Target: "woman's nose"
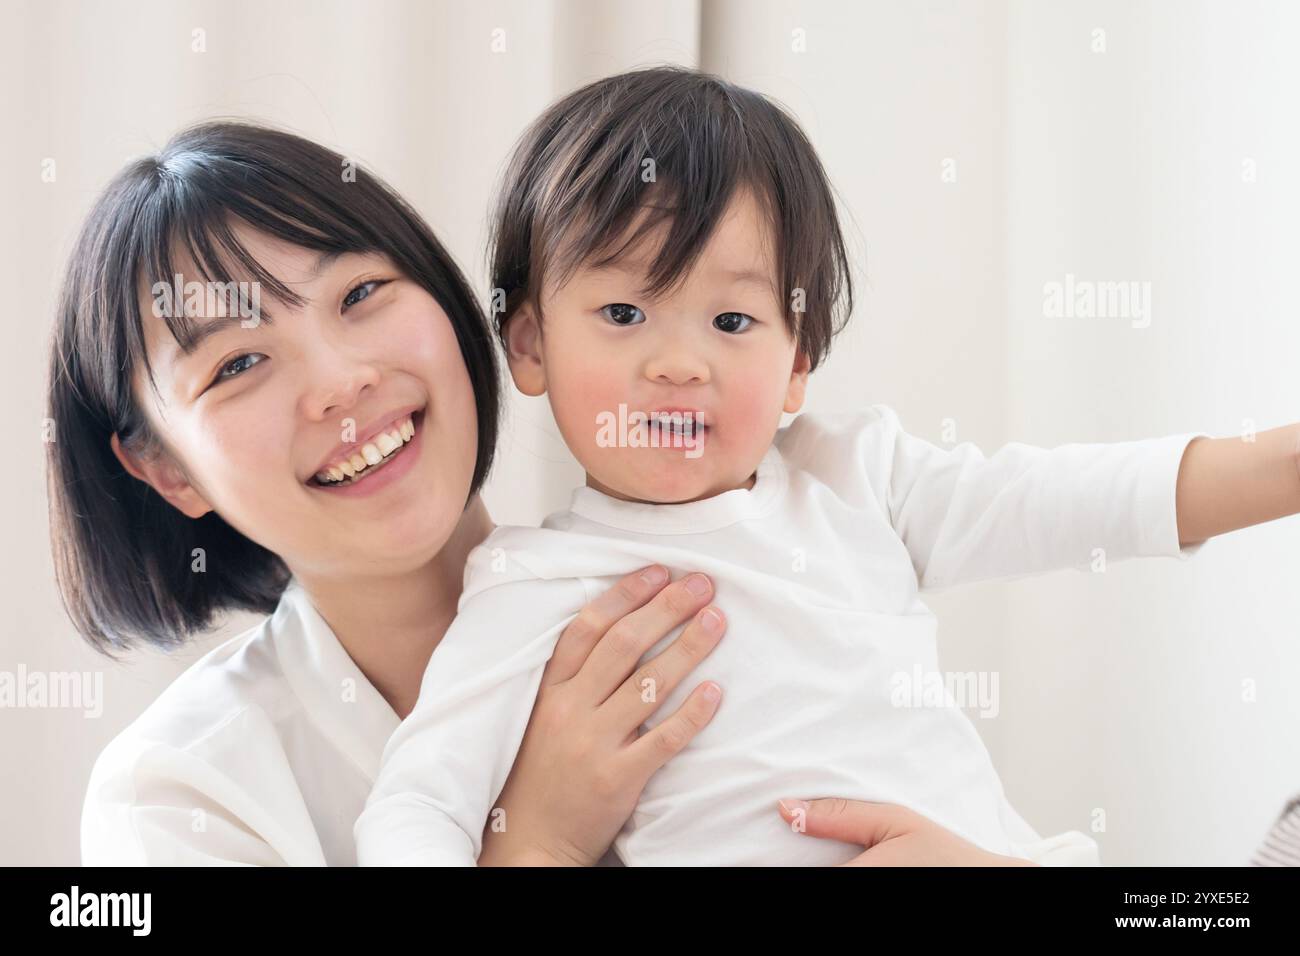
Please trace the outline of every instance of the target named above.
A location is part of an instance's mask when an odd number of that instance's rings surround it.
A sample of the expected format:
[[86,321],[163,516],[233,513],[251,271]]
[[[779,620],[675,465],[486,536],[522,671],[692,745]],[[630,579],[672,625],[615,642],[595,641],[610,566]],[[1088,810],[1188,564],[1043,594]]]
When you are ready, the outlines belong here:
[[310,419],[324,419],[335,411],[355,408],[364,390],[378,384],[379,376],[378,368],[371,362],[343,353],[336,352],[322,357],[318,355],[311,372],[311,383],[304,394],[304,414]]

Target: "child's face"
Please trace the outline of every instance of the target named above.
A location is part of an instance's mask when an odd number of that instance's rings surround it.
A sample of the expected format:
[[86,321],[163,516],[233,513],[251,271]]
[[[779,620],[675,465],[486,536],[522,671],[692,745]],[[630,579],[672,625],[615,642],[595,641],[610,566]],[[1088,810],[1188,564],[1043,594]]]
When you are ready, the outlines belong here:
[[[588,486],[618,498],[655,503],[688,502],[752,485],[755,468],[772,442],[783,412],[796,412],[802,405],[808,365],[787,325],[775,269],[771,227],[754,198],[746,191],[735,198],[704,250],[680,285],[654,301],[641,293],[661,232],[604,270],[583,266],[563,288],[547,290],[542,299],[542,323],[526,306],[510,319],[506,332],[511,371],[517,386],[528,395],[547,394],[563,439],[586,470]],[[652,428],[622,430],[621,421],[665,409],[691,411],[705,424],[702,432],[675,435]]]
[[[308,303],[299,309],[263,299],[269,320],[248,328],[234,320],[186,357],[147,300],[142,301],[147,347],[162,399],[156,400],[141,369],[137,375],[136,394],[169,454],[158,460],[132,462],[135,472],[190,518],[215,509],[229,525],[281,556],[297,575],[323,577],[415,569],[432,559],[460,519],[472,479],[477,447],[477,420],[472,387],[449,319],[434,298],[382,256],[349,254],[318,265],[316,253],[237,226],[235,231],[252,255]],[[388,445],[381,467],[349,489],[320,487],[311,480],[326,463],[340,460],[342,446],[362,454],[372,429],[416,411],[416,435],[404,446]],[[201,312],[200,326],[214,320]]]

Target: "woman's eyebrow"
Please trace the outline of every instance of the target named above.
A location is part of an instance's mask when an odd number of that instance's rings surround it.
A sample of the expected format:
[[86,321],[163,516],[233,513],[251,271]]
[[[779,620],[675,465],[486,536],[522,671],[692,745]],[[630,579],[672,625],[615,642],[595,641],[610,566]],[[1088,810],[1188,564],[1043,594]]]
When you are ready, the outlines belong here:
[[[207,340],[231,328],[234,323],[242,323],[247,318],[237,315],[215,319],[200,325],[191,325],[191,335],[188,347],[178,341],[172,355],[170,363],[172,367],[196,353]],[[257,324],[272,325],[270,314],[260,313]]]
[[[189,346],[177,341],[177,349],[173,352],[170,364],[174,366],[199,350],[207,340],[231,327],[233,321],[242,321],[249,317],[237,314],[218,318],[201,325],[191,325]],[[335,249],[322,251],[312,266],[312,275],[317,278],[348,252],[344,250]],[[258,308],[258,324],[272,324],[271,316],[264,309]]]
[[317,259],[313,269],[313,275],[318,276],[335,263],[340,258],[347,253],[343,250],[324,250]]
[[[200,325],[192,325],[190,340],[188,347],[178,342],[170,363],[173,367],[199,350],[207,340],[231,327],[232,322],[241,322],[248,317],[236,314],[231,316],[218,318]],[[350,251],[336,249],[323,251],[316,259],[312,269],[313,276],[318,277]],[[259,309],[257,324],[272,324],[271,316],[263,309]]]

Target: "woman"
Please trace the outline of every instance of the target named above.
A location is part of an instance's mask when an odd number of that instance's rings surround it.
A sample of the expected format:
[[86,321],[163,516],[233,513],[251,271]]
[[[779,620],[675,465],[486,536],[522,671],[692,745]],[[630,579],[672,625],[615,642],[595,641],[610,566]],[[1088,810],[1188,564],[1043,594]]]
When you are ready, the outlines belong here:
[[[174,648],[208,627],[220,612],[237,607],[271,615],[264,623],[199,660],[102,753],[91,776],[83,818],[83,863],[353,864],[352,825],[373,782],[387,738],[418,697],[421,673],[456,611],[465,556],[493,527],[479,494],[497,439],[500,380],[487,324],[457,267],[418,215],[384,184],[323,147],[286,133],[242,124],[214,123],[180,133],[159,154],[124,169],[92,211],[71,260],[54,338],[51,374],[50,502],[58,583],[69,615],[89,642],[109,654],[141,641]],[[589,604],[568,627],[549,666],[518,758],[499,801],[511,826],[487,828],[481,863],[594,864],[629,815],[646,780],[712,719],[722,689],[702,684],[673,716],[640,738],[636,730],[657,708],[641,701],[637,663],[643,653],[677,625],[688,625],[654,666],[674,687],[710,652],[726,627],[706,579],[696,574],[669,585],[664,568],[649,568]],[[860,862],[908,852],[913,862],[1004,862],[899,809],[821,802],[780,811],[810,834],[877,845]]]

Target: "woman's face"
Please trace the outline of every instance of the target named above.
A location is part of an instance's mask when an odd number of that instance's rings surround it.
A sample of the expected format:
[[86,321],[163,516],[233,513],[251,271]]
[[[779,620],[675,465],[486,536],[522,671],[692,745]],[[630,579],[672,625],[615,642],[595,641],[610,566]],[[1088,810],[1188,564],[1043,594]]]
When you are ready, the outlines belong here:
[[[260,263],[306,301],[300,309],[261,297],[262,321],[220,318],[217,308],[202,308],[199,324],[215,322],[220,329],[186,356],[154,309],[153,290],[146,290],[142,306],[148,348],[161,399],[155,398],[142,368],[136,378],[136,395],[167,452],[153,463],[130,459],[128,467],[191,518],[213,509],[232,527],[280,556],[295,574],[320,576],[394,573],[417,568],[439,552],[461,518],[475,469],[478,426],[473,392],[451,322],[434,298],[381,255],[346,254],[333,259],[237,225],[237,237]],[[320,487],[314,477],[332,463],[361,463],[377,449],[388,455],[337,487]],[[394,426],[402,445],[370,439],[387,425]],[[412,437],[398,425],[410,413],[416,431]]]

